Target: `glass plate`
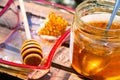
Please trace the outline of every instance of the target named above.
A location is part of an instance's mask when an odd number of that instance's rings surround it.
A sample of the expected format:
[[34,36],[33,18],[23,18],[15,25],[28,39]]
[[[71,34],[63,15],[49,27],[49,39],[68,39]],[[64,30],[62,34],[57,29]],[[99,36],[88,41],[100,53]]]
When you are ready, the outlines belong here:
[[[28,76],[33,72],[36,70],[43,70],[47,68],[49,64],[46,64],[49,62],[45,62],[43,66],[31,66],[23,64],[22,63],[21,54],[20,56],[20,51],[22,44],[26,39],[26,38],[23,25],[21,14],[20,15],[20,23],[18,27],[14,29],[10,29],[7,27],[1,27],[0,25],[0,32],[1,36],[0,39],[2,39],[2,42],[0,44],[0,72],[3,72],[9,74],[13,76],[16,76],[22,79],[28,79]],[[48,61],[49,61],[49,57],[55,55],[53,54],[51,55],[49,54],[56,41],[52,42],[44,42],[44,40],[38,36],[37,31],[40,27],[41,25],[45,20],[47,16],[50,12],[54,12],[58,15],[60,15],[69,22],[69,26],[70,28],[73,18],[74,12],[75,11],[71,9],[60,5],[51,3],[41,0],[38,0],[30,2],[25,2],[25,7],[27,12],[28,22],[29,20],[29,25],[31,30],[32,38],[38,41],[42,47],[43,52],[44,54],[44,58]],[[15,5],[19,5],[18,1],[15,1]],[[35,78],[37,79],[40,77],[38,76]]]

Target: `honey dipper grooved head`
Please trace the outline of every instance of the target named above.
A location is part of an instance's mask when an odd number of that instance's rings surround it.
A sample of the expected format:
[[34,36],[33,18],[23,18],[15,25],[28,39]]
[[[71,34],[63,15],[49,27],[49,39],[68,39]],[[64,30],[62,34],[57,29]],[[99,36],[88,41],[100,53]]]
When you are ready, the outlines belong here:
[[23,44],[21,50],[21,54],[23,61],[24,64],[35,66],[39,65],[41,62],[43,57],[42,52],[42,51],[41,47],[37,41],[33,40],[26,40]]
[[25,57],[23,62],[28,65],[38,66],[40,63],[42,59],[41,56],[40,56],[37,54],[33,54],[35,53],[31,54],[30,54]]
[[31,44],[35,44],[41,47],[37,41],[33,40],[28,40],[24,41],[24,42],[22,46],[22,48],[26,46],[27,45]]

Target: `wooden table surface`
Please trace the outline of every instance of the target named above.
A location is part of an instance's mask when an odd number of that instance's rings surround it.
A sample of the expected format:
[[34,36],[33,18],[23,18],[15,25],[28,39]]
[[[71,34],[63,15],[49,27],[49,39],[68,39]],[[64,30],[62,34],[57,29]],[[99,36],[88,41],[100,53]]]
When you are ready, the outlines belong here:
[[[56,52],[56,53],[54,57],[51,65],[50,70],[46,75],[39,79],[40,80],[88,80],[88,79],[81,75],[80,75],[73,70],[75,69],[72,69],[71,64],[69,58],[69,42],[67,43],[62,44]],[[46,9],[45,9],[41,6],[35,5],[32,3],[25,3],[26,11],[31,13],[37,16],[39,15],[43,15],[41,16],[46,17],[51,10],[51,8],[48,8],[47,12]],[[66,17],[66,15],[59,12],[60,11],[54,10],[52,10],[59,14],[62,14],[63,17],[64,15],[64,18],[68,20],[70,24],[71,25],[73,18],[73,14],[68,14]],[[17,1],[14,3],[17,5],[19,5]]]

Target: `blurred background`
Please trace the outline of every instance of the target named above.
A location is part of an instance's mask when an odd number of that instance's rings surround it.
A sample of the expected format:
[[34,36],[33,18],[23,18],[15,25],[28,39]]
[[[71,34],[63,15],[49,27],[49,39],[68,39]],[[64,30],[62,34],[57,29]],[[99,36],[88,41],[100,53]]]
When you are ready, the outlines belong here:
[[59,4],[73,8],[77,8],[75,7],[83,1],[85,0],[45,0],[48,1],[53,2]]

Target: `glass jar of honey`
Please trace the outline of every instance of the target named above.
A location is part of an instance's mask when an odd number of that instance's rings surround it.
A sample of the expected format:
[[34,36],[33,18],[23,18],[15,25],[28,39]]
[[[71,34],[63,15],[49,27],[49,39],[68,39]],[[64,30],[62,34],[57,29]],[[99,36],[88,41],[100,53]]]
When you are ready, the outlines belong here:
[[83,75],[91,79],[100,80],[119,80],[120,78],[120,9],[118,12],[115,17],[110,29],[107,30],[106,28],[112,12],[114,8],[115,2],[112,0],[85,0],[85,1],[77,6],[75,14],[73,23],[71,28],[70,41],[70,58],[72,65],[72,66],[78,73]]

